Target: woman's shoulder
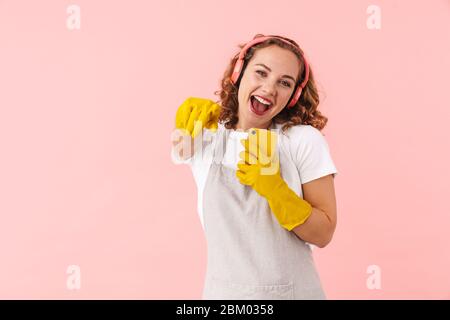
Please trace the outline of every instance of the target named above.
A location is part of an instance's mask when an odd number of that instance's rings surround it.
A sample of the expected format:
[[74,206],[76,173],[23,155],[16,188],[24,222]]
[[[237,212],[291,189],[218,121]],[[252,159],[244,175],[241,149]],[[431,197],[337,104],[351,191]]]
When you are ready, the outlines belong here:
[[321,131],[314,127],[310,125],[298,125],[292,126],[283,133],[282,128],[284,124],[276,124],[276,129],[280,135],[285,137],[291,142],[298,142],[308,140],[312,140],[323,139],[323,135]]

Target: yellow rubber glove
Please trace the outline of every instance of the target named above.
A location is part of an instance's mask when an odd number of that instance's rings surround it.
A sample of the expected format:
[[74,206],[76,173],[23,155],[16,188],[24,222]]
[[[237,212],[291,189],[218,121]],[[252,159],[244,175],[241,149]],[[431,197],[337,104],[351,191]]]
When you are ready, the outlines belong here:
[[277,135],[274,131],[270,131],[262,129],[250,129],[249,138],[240,140],[245,148],[239,155],[242,160],[238,163],[239,170],[235,173],[241,183],[250,186],[257,192],[267,200],[271,209],[281,226],[290,231],[297,226],[302,224],[308,219],[312,212],[312,206],[306,201],[297,195],[287,184],[280,175],[279,164],[279,158],[276,151]]
[[179,107],[176,114],[175,124],[176,128],[185,130],[194,138],[205,128],[216,131],[218,126],[218,120],[220,113],[220,106],[211,100],[202,98],[190,97],[183,102]]

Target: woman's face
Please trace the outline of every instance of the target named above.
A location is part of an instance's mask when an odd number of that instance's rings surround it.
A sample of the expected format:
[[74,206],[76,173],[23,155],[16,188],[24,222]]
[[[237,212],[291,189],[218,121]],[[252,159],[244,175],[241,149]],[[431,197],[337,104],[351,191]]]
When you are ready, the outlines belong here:
[[238,94],[238,100],[239,104],[237,129],[262,128],[266,129],[270,126],[272,118],[276,116],[287,104],[295,86],[300,69],[300,63],[296,55],[288,49],[281,48],[275,44],[267,47],[256,50],[252,58],[249,62],[245,70],[240,83]]

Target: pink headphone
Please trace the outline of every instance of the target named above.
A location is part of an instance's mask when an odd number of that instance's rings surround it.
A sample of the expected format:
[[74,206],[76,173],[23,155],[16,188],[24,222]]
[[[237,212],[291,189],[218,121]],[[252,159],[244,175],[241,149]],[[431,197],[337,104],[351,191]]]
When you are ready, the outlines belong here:
[[[239,54],[238,60],[236,62],[233,72],[231,76],[231,82],[235,85],[241,73],[244,63],[244,58],[249,48],[257,44],[265,41],[269,39],[274,38],[278,39],[292,46],[294,46],[300,49],[299,47],[288,41],[282,38],[275,36],[263,36],[254,39],[246,44],[242,49]],[[305,86],[309,78],[309,66],[304,55],[303,56],[305,68],[305,78],[303,82],[298,86],[289,104],[288,103],[288,108],[292,108],[296,103],[300,97],[302,90]]]

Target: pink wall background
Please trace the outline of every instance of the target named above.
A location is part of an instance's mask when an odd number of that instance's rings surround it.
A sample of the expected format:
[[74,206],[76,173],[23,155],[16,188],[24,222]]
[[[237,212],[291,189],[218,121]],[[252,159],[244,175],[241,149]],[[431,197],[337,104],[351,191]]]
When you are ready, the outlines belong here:
[[[190,95],[213,99],[224,69],[240,43],[250,40],[257,33],[286,35],[299,42],[308,56],[322,95],[321,111],[330,119],[324,131],[339,174],[335,181],[338,204],[338,226],[332,243],[324,249],[315,249],[314,256],[329,299],[450,299],[450,287],[449,142],[450,6],[449,0],[415,1],[286,1],[208,1],[204,0],[152,1],[24,1],[0,0],[0,298],[117,299],[200,299],[206,265],[206,245],[196,210],[196,188],[188,167],[174,165],[170,158],[170,136],[177,107]],[[69,30],[66,25],[69,4],[77,4],[81,10],[81,30]],[[369,30],[366,24],[370,4],[381,8],[381,30]],[[69,289],[67,267],[76,264],[81,271],[81,289]],[[381,289],[370,289],[366,284],[371,264],[381,269]]]

